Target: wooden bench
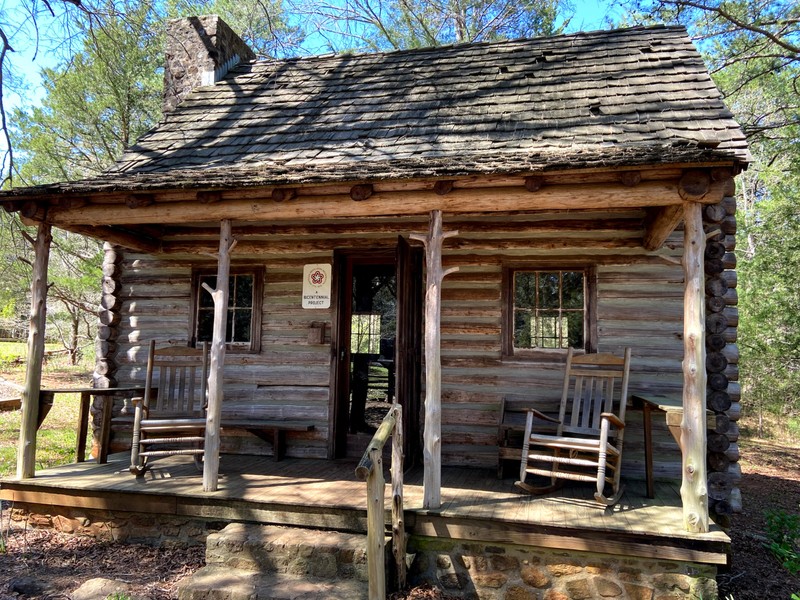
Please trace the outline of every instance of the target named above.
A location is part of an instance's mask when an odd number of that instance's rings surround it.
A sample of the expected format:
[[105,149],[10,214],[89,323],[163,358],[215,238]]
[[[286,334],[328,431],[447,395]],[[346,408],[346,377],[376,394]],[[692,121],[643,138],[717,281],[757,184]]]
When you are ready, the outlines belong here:
[[221,429],[235,429],[244,430],[272,444],[275,462],[281,460],[285,453],[285,435],[286,431],[301,432],[306,432],[314,430],[314,424],[306,421],[288,420],[238,419],[231,419],[223,417],[220,423]]

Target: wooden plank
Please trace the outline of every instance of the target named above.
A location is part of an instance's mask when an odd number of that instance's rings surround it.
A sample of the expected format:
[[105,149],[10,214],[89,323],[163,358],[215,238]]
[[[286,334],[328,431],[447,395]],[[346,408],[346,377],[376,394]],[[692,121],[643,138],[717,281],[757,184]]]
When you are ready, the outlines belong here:
[[417,515],[412,533],[416,535],[489,542],[510,543],[556,549],[670,560],[688,561],[722,565],[727,564],[727,554],[724,541],[720,541],[716,544],[708,544],[711,549],[701,549],[668,544],[668,540],[650,540],[646,542],[639,542],[631,540],[616,540],[608,535],[583,536],[575,535],[579,531],[565,532],[561,535],[531,531],[501,523],[483,523],[458,519],[444,519]]

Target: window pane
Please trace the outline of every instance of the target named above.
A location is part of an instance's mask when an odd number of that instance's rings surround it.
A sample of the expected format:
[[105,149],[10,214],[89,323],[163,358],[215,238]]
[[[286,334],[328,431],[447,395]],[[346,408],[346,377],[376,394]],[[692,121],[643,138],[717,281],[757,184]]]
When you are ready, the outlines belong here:
[[230,343],[232,341],[233,331],[233,311],[228,310],[227,314],[226,333],[226,343]]
[[233,342],[249,342],[251,335],[251,327],[252,311],[249,309],[237,309],[234,314],[233,325]]
[[537,348],[562,349],[570,347],[583,348],[585,344],[585,273],[581,271],[520,271],[514,273],[512,296],[514,303],[511,308],[513,317],[513,348]]
[[566,321],[567,337],[566,343],[563,347],[583,348],[584,344],[584,311],[568,312],[563,319]]
[[236,302],[235,306],[249,308],[253,305],[253,275],[237,275],[236,278],[235,290]]
[[212,341],[214,310],[202,309],[198,311],[197,338],[198,341]]
[[532,308],[535,306],[536,276],[536,272],[517,272],[514,277],[515,291],[515,306],[519,308]]
[[562,308],[569,309],[582,309],[584,306],[584,294],[583,273],[579,272],[564,272],[562,278]]
[[205,275],[199,277],[198,293],[199,295],[199,306],[202,308],[213,308],[213,299],[210,293],[201,286],[204,282],[212,289],[216,288],[216,275]]
[[514,346],[518,348],[531,348],[533,339],[532,322],[530,311],[515,311],[514,320]]
[[547,348],[561,348],[561,330],[560,315],[558,311],[540,311],[537,315],[535,322],[536,336],[536,347]]
[[559,272],[541,272],[539,274],[538,287],[539,297],[538,308],[559,308]]

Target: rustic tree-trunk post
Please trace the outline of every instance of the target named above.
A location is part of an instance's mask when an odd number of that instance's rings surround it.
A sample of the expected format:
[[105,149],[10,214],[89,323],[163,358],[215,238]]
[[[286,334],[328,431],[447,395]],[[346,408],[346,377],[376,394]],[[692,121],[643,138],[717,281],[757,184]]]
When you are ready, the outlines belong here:
[[223,373],[226,345],[227,310],[229,293],[230,253],[235,243],[232,236],[231,220],[222,220],[220,228],[220,235],[216,289],[212,290],[206,284],[202,285],[213,297],[214,313],[208,382],[208,405],[207,409],[204,454],[203,491],[216,491],[218,486],[220,440],[220,424],[223,395]]
[[395,425],[392,437],[392,458],[390,471],[392,487],[392,536],[393,540],[392,549],[395,560],[397,575],[397,588],[403,590],[406,585],[406,542],[403,501],[403,472],[404,468],[403,445],[403,410],[401,405],[397,404]]
[[426,255],[425,337],[425,355],[426,385],[423,458],[424,468],[423,490],[424,494],[423,507],[427,509],[438,508],[441,504],[441,367],[440,348],[441,286],[443,278],[448,274],[458,271],[458,267],[442,270],[442,246],[445,239],[458,235],[457,231],[443,233],[441,211],[435,210],[430,213],[430,224],[427,236],[413,234],[409,237],[425,243]]
[[706,362],[704,337],[705,315],[704,259],[705,237],[702,220],[702,204],[686,201],[684,213],[684,306],[683,415],[681,424],[682,476],[681,494],[685,526],[688,531],[701,533],[709,531],[709,523],[706,454]]
[[31,291],[31,303],[28,340],[25,385],[22,395],[22,412],[17,461],[17,479],[33,478],[35,471],[36,443],[42,370],[45,342],[47,279],[50,248],[52,237],[50,224],[39,223],[37,234],[34,244],[35,258],[33,269]]

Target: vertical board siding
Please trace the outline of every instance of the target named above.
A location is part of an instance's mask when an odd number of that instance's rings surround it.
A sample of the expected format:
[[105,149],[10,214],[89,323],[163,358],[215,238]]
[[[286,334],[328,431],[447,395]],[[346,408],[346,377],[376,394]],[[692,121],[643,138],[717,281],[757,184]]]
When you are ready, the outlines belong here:
[[[597,322],[599,351],[621,352],[627,345],[634,349],[630,391],[680,393],[682,349],[682,271],[668,260],[681,257],[681,236],[670,237],[665,250],[650,254],[638,248],[603,246],[606,241],[640,235],[642,211],[594,213],[547,213],[498,219],[460,218],[446,221],[445,230],[464,228],[466,234],[446,241],[443,258],[446,267],[459,266],[460,271],[444,279],[442,291],[442,456],[444,465],[497,466],[497,424],[502,398],[551,411],[558,406],[564,363],[532,361],[503,355],[503,268],[508,265],[597,264]],[[380,221],[357,224],[358,234],[338,234],[268,235],[264,253],[257,252],[263,235],[236,235],[247,254],[234,252],[232,261],[265,266],[260,354],[226,354],[224,414],[245,417],[303,418],[315,422],[315,431],[288,435],[288,456],[327,457],[331,398],[330,383],[330,327],[334,310],[303,310],[300,306],[303,264],[317,262],[331,263],[334,249],[354,245],[393,248],[397,235],[420,231],[425,227],[416,221],[396,221],[393,228]],[[116,358],[119,385],[133,385],[142,382],[147,342],[154,337],[158,344],[187,345],[189,335],[192,267],[214,267],[213,258],[195,254],[151,256],[127,253],[122,276],[122,306]],[[662,422],[656,422],[656,476],[672,476],[680,470],[680,452]],[[644,475],[641,416],[630,411],[624,463],[625,475]],[[268,445],[247,434],[225,435],[223,451],[260,454],[272,452]],[[328,325],[325,344],[309,345],[308,327],[321,321]],[[585,225],[585,232],[561,235],[550,223],[574,218],[573,230]],[[607,218],[631,225],[622,232],[593,227],[594,222]],[[197,235],[197,252],[213,252],[216,236]],[[192,239],[184,233],[180,241],[189,245]]]

